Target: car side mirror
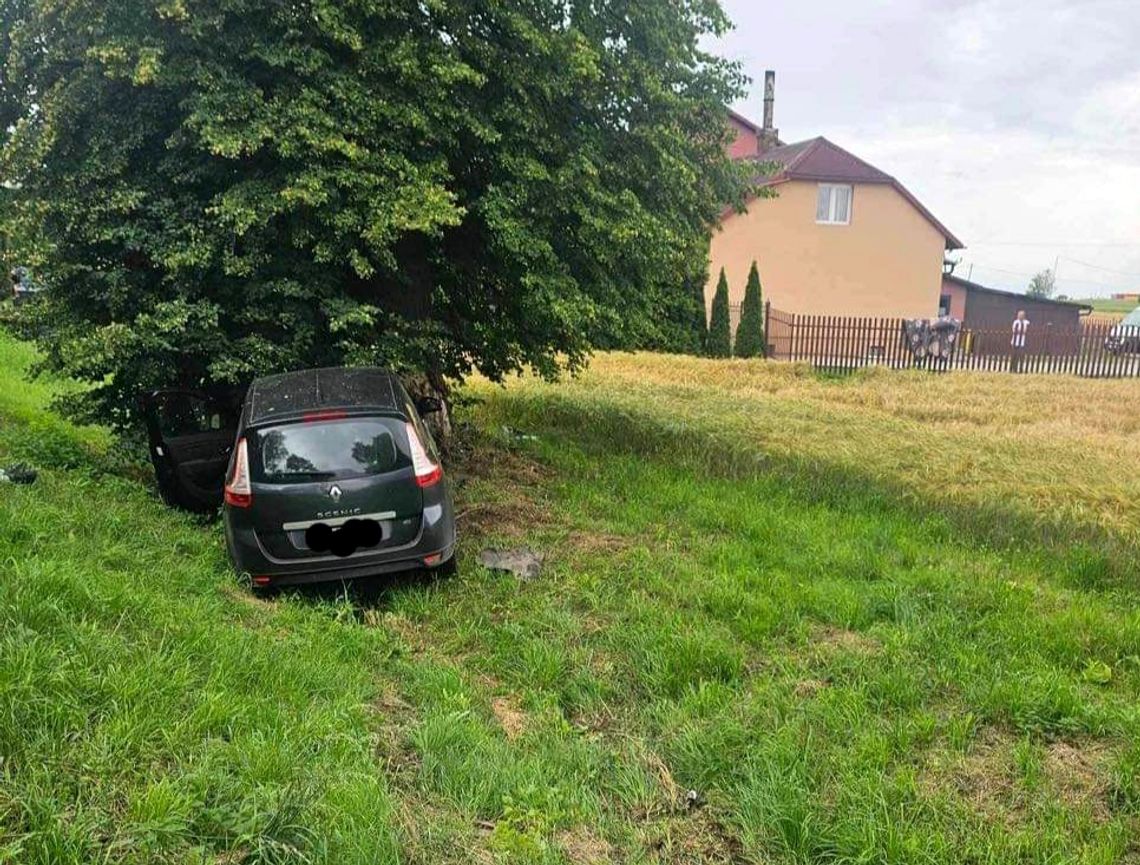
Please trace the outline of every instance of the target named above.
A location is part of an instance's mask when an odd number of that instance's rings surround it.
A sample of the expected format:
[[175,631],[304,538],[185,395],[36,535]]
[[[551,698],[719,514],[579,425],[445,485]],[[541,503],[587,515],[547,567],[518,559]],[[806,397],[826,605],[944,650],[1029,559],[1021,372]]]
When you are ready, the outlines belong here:
[[443,401],[435,397],[421,397],[415,401],[415,407],[420,416],[440,412],[443,408]]

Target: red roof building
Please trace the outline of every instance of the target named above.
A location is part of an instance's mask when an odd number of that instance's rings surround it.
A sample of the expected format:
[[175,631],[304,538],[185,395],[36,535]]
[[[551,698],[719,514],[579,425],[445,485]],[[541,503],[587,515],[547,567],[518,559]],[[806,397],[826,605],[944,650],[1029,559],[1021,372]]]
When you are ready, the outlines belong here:
[[782,142],[774,125],[774,73],[768,72],[765,81],[764,123],[758,125],[733,111],[728,118],[734,134],[727,151],[734,159],[751,161],[757,164],[756,191],[743,214],[728,210],[710,244],[710,268],[706,297],[709,307],[722,267],[730,285],[730,303],[739,305],[752,261],[757,261],[766,297],[774,307],[791,312],[827,315],[925,317],[938,315],[945,252],[965,245],[897,179],[821,136],[789,144]]

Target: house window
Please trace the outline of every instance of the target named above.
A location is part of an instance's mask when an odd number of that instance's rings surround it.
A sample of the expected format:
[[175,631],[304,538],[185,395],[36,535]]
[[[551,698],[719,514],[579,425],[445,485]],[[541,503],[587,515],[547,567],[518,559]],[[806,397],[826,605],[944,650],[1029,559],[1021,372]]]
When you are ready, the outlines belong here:
[[950,315],[951,305],[951,295],[947,294],[940,295],[939,310],[939,317],[945,317]]
[[850,224],[850,218],[852,195],[852,189],[851,185],[819,184],[818,191],[816,222],[823,224]]

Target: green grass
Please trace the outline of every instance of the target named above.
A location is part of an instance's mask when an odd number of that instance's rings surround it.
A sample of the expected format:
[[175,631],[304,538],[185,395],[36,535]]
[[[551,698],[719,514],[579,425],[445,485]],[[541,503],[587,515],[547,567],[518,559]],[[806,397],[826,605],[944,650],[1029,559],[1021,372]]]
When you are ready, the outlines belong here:
[[[1051,496],[998,508],[1008,479],[931,500],[920,462],[932,442],[880,399],[906,380],[797,383],[787,405],[763,364],[732,366],[753,375],[754,392],[735,409],[706,379],[727,367],[678,365],[693,381],[656,382],[668,360],[604,357],[585,379],[560,385],[472,386],[464,456],[451,470],[462,510],[462,575],[441,582],[412,578],[254,601],[227,570],[219,528],[166,510],[147,487],[108,469],[106,437],[56,420],[42,406],[58,385],[28,385],[10,372],[32,360],[26,348],[0,337],[0,464],[18,453],[45,470],[36,486],[0,490],[0,862],[108,862],[741,862],[1127,862],[1140,855],[1140,614],[1136,602],[1132,515],[1092,480],[1069,479]],[[548,556],[542,577],[527,583],[477,567],[474,553],[487,544],[535,546]],[[750,435],[744,418],[797,406],[800,435]],[[849,409],[861,422],[829,455],[810,434]],[[992,430],[992,459],[1021,460],[1024,437]],[[912,466],[867,451],[903,453],[896,437],[907,433],[919,451]],[[940,447],[967,447],[979,424],[956,423]],[[1080,514],[1099,504],[1070,538],[1048,514]],[[1070,465],[1062,449],[1045,450],[1043,474]],[[974,500],[988,520],[965,516]]]
[[1130,312],[1138,306],[1137,302],[1133,300],[1119,300],[1103,297],[1097,297],[1078,300],[1076,302],[1093,306],[1096,311],[1105,312],[1113,312],[1126,313]]

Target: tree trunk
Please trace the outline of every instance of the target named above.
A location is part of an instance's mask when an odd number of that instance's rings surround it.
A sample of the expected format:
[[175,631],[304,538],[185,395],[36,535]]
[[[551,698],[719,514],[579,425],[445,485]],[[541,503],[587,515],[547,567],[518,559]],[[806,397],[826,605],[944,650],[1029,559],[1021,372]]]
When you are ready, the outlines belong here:
[[409,394],[414,401],[427,397],[438,399],[442,405],[441,411],[425,414],[423,419],[443,457],[449,456],[453,449],[453,432],[450,407],[450,389],[444,379],[438,373],[430,372],[412,375],[405,378],[404,383]]

